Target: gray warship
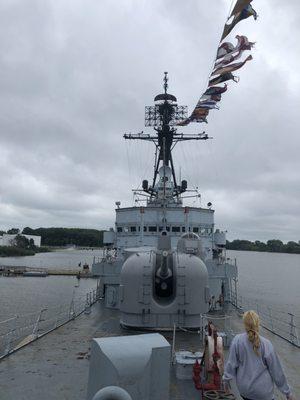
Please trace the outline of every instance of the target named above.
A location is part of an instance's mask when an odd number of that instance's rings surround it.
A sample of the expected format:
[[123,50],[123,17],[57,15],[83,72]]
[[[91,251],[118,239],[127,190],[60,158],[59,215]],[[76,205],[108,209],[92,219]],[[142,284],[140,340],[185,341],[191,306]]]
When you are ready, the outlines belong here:
[[151,184],[146,180],[142,181],[142,190],[135,190],[136,195],[144,198],[144,206],[122,207],[117,201],[115,228],[104,233],[104,243],[107,247],[105,258],[94,261],[92,269],[94,275],[100,277],[101,294],[104,298],[106,307],[120,309],[120,323],[126,327],[161,329],[171,329],[175,326],[185,328],[199,328],[199,316],[210,310],[223,313],[236,295],[237,265],[229,262],[226,256],[226,233],[215,228],[212,204],[208,203],[206,208],[183,206],[184,197],[200,196],[197,191],[188,189],[187,180],[177,181],[172,153],[173,148],[184,141],[197,140],[205,141],[210,138],[205,132],[185,135],[177,132],[179,123],[187,116],[187,106],[178,106],[176,97],[168,92],[168,76],[165,72],[163,87],[165,91],[154,98],[155,105],[145,107],[145,127],[153,127],[154,133],[124,134],[125,140],[140,140],[153,142],[155,150],[155,162],[154,173]]
[[[186,116],[187,110],[185,106],[178,106],[176,97],[168,92],[168,76],[165,72],[163,93],[156,96],[154,106],[146,107],[145,126],[154,128],[152,133],[125,134],[125,140],[145,140],[153,142],[155,150],[155,166],[152,182],[143,181],[141,190],[135,190],[137,195],[146,199],[143,206],[123,207],[116,201],[116,218],[115,227],[104,233],[105,250],[102,258],[93,261],[92,271],[98,282],[96,295],[85,308],[85,312],[46,335],[35,336],[40,339],[2,359],[0,365],[1,399],[35,400],[39,399],[106,400],[210,399],[240,399],[234,387],[231,394],[225,394],[222,390],[221,380],[226,352],[234,334],[242,330],[237,297],[238,268],[236,262],[231,262],[226,254],[226,233],[215,228],[212,204],[208,203],[206,208],[184,206],[184,198],[199,194],[190,190],[186,181],[177,182],[172,154],[175,145],[186,140],[205,140],[210,139],[205,132],[196,135],[178,133],[178,124]],[[291,384],[298,390],[299,352],[287,342],[275,336],[268,330],[263,330],[264,336],[270,337],[283,358]]]

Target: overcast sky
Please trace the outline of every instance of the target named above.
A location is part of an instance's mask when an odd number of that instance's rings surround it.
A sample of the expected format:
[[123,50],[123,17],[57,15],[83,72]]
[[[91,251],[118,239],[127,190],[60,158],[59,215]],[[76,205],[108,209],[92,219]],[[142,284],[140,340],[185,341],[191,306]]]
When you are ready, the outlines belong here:
[[[152,177],[154,148],[150,144],[124,141],[123,133],[144,131],[144,105],[152,105],[154,96],[161,92],[163,72],[169,71],[170,92],[177,96],[179,104],[188,105],[191,112],[205,86],[231,1],[227,0],[26,0],[1,0],[0,8],[0,229],[48,226],[108,228],[114,224],[115,201],[120,200],[123,206],[131,206],[133,202],[131,189],[138,187],[143,179]],[[229,38],[234,43],[235,34],[244,34],[257,43],[252,53],[254,59],[235,74],[241,77],[238,84],[232,82],[220,105],[220,110],[210,112],[208,125],[193,124],[179,131],[199,133],[204,129],[214,140],[178,145],[174,155],[177,172],[187,179],[190,187],[199,187],[203,207],[209,200],[214,204],[216,226],[228,230],[228,238],[300,240],[300,189],[299,182],[300,160],[299,116],[300,108],[299,73],[300,5],[299,0],[254,0],[252,4],[260,16],[256,22],[252,17],[238,24]]]

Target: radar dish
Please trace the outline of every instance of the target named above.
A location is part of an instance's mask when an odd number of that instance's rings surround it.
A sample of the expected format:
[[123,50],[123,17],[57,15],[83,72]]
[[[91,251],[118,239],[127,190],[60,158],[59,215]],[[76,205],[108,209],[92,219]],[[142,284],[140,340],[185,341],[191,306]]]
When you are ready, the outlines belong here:
[[154,100],[155,101],[172,101],[177,102],[177,100],[175,96],[171,94],[165,93],[164,94],[160,94],[155,97]]

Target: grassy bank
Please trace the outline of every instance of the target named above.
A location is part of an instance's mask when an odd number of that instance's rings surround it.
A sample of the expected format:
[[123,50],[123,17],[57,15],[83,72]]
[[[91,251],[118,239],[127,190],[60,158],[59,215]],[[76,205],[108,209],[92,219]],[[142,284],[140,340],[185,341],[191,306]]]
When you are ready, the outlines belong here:
[[52,251],[49,248],[45,247],[39,247],[32,249],[26,249],[18,247],[12,246],[0,246],[0,257],[8,257],[27,256],[31,256],[37,254],[35,253],[48,252]]

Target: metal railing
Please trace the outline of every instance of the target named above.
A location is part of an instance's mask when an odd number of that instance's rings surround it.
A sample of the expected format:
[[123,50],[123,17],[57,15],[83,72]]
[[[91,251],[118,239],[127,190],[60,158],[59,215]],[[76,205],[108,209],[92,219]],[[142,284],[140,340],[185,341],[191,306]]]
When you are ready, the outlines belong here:
[[19,349],[63,325],[72,320],[73,320],[84,312],[89,313],[92,305],[100,299],[100,294],[99,285],[97,288],[90,291],[84,295],[77,298],[74,297],[74,291],[71,302],[55,307],[47,308],[43,308],[38,311],[21,315],[16,315],[3,321],[0,321],[0,360]]
[[236,299],[233,295],[234,302],[232,303],[239,311],[243,312],[247,310],[252,309],[256,311],[260,317],[262,327],[292,344],[300,349],[300,339],[299,335],[300,329],[300,316],[299,316],[275,306],[271,306],[260,301],[251,300],[251,299],[240,296],[239,295]]

